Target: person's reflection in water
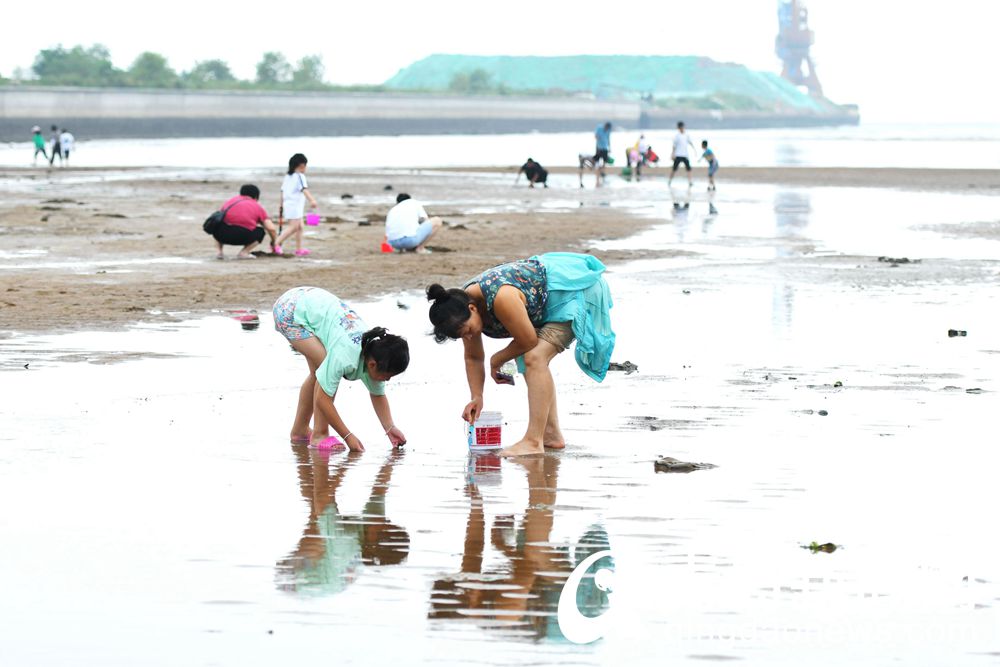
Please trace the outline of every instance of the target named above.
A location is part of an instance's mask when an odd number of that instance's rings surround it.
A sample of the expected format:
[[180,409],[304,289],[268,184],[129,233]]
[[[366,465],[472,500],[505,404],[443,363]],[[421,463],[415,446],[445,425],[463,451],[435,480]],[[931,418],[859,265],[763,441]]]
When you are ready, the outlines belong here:
[[[556,613],[560,594],[568,574],[589,555],[608,548],[608,537],[603,528],[592,528],[574,545],[550,543],[554,515],[559,457],[549,455],[541,458],[514,460],[527,471],[529,497],[522,524],[518,528],[513,516],[496,517],[491,532],[491,545],[509,560],[509,564],[483,572],[486,529],[486,520],[481,496],[476,485],[470,481],[465,490],[470,502],[461,573],[439,579],[433,586],[429,618],[434,619],[465,619],[510,632],[540,638],[561,638]],[[608,594],[594,584],[592,567],[577,592],[577,608],[588,616],[598,616],[608,605]]]
[[329,454],[298,445],[293,447],[298,464],[300,491],[310,505],[309,518],[296,549],[276,564],[278,589],[303,595],[326,595],[340,592],[356,579],[363,565],[391,565],[401,563],[407,556],[409,549],[409,535],[405,529],[390,522],[385,515],[385,498],[394,465],[403,455],[403,449],[394,450],[378,472],[362,515],[341,515],[335,496],[346,473],[362,455],[353,451],[330,469]]

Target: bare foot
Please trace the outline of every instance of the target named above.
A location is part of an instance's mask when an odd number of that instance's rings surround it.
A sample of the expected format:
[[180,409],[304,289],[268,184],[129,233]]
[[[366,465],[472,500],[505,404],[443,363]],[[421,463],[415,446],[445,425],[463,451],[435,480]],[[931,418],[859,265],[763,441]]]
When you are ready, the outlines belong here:
[[566,448],[565,439],[560,430],[546,428],[543,439],[545,449],[560,450]]
[[534,456],[539,456],[544,454],[544,448],[541,442],[523,439],[509,447],[502,449],[499,456],[503,457]]
[[294,433],[294,432],[290,434],[290,440],[291,444],[310,444],[312,433],[309,429],[304,433]]

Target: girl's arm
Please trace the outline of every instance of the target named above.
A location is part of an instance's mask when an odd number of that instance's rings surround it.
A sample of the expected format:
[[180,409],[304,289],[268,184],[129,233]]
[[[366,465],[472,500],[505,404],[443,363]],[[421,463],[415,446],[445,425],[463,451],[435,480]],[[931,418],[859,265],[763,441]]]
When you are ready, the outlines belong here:
[[472,400],[468,403],[463,412],[463,419],[472,424],[483,410],[483,395],[485,379],[485,370],[484,366],[485,354],[481,335],[471,339],[463,339],[465,354],[464,356],[468,383]]
[[393,446],[400,446],[406,444],[406,439],[403,434],[394,424],[388,400],[385,395],[380,395],[370,394],[371,401],[375,412],[381,424],[383,429]]
[[314,210],[318,207],[318,203],[311,194],[308,188],[303,188],[302,191],[310,203],[313,210]]
[[335,396],[328,396],[317,380],[315,384],[314,399],[314,412],[322,417],[345,442],[352,451],[364,451],[364,447],[359,438],[351,433],[342,419],[334,404]]
[[492,355],[490,364],[491,368],[490,376],[498,383],[507,383],[506,379],[498,376],[500,367],[504,363],[524,354],[534,348],[537,344],[538,340],[535,329],[528,316],[523,293],[513,286],[505,285],[499,289],[494,300],[494,314],[512,336],[512,341],[503,349]]

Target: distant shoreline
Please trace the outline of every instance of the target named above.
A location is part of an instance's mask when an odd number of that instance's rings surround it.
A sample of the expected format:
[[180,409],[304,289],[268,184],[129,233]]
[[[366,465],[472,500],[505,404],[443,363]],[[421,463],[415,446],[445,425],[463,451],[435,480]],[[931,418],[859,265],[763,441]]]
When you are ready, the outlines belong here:
[[244,91],[196,91],[0,86],[0,141],[24,141],[32,125],[70,127],[79,138],[179,138],[265,136],[348,136],[418,134],[488,134],[591,131],[597,122],[608,121],[627,129],[669,129],[681,118],[700,127],[722,129],[857,125],[857,112],[845,108],[842,113],[820,114],[649,108],[638,101],[609,101],[570,97],[541,97],[506,95],[461,95],[406,93],[299,93]]
[[[981,194],[1000,194],[1000,169],[897,168],[893,167],[723,167],[716,176],[719,182],[775,184],[790,186],[871,187],[926,191],[942,191]],[[518,166],[496,166],[492,167],[437,167],[420,170],[467,173],[517,173]],[[670,164],[664,161],[664,166],[645,168],[642,180],[664,180],[670,173]],[[556,166],[546,169],[553,174],[577,174],[579,170],[574,167]],[[674,181],[675,187],[683,187],[685,178],[682,170]],[[703,177],[707,167],[694,165],[696,176]],[[587,170],[583,173],[588,188],[592,182],[591,171]],[[608,167],[608,174],[616,174],[619,167]]]

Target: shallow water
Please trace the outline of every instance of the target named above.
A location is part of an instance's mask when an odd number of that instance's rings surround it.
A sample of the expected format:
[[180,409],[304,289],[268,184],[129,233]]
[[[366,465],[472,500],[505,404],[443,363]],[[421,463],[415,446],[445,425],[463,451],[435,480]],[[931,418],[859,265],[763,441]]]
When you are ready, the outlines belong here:
[[[364,455],[323,454],[287,445],[287,431],[304,366],[261,314],[261,329],[247,332],[225,314],[169,326],[132,326],[128,331],[0,338],[0,526],[4,547],[0,552],[0,656],[4,664],[38,665],[79,661],[96,664],[276,664],[324,655],[340,664],[527,664],[610,665],[745,660],[765,664],[992,664],[1000,655],[1000,568],[992,513],[1000,501],[993,420],[1000,369],[997,263],[958,261],[983,257],[962,237],[911,228],[912,224],[956,225],[981,219],[990,199],[889,193],[877,200],[858,190],[729,189],[711,202],[699,193],[679,220],[671,202],[644,211],[664,221],[632,244],[701,254],[632,262],[610,273],[619,343],[614,360],[638,363],[638,374],[611,373],[599,386],[582,377],[567,354],[553,363],[569,450],[537,461],[469,460],[459,414],[466,399],[459,344],[437,346],[428,337],[423,302],[413,292],[358,306],[363,318],[407,335],[414,352],[410,370],[388,386],[395,418],[410,440],[401,454],[388,449],[361,386],[346,386],[337,404],[369,449]],[[556,615],[558,596],[570,571],[588,555],[607,549],[613,558],[610,595],[585,579],[576,600],[585,615],[600,615],[603,640],[578,646],[563,638]],[[487,388],[487,408],[504,411],[506,443],[516,439],[526,422],[523,377],[516,386]],[[652,462],[659,454],[720,466],[689,474],[656,474]],[[922,258],[922,273],[844,254],[876,251]],[[872,232],[875,207],[918,212]],[[840,545],[833,554],[801,549],[813,541]],[[968,337],[947,338],[949,327],[969,330]]]
[[[592,152],[595,143],[591,132],[546,133],[529,131],[518,134],[498,135],[426,135],[257,138],[104,140],[91,141],[79,136],[71,163],[77,167],[202,167],[209,155],[215,168],[280,168],[292,153],[305,151],[313,166],[321,168],[382,168],[388,161],[396,168],[519,165],[530,155],[545,166],[577,166],[577,154]],[[723,167],[750,166],[984,168],[1000,168],[1000,125],[944,125],[866,124],[859,126],[741,130],[704,130],[692,126],[689,131],[696,146],[708,139]],[[669,156],[674,130],[639,131],[633,128],[617,128],[612,136],[612,154],[624,164],[625,147],[635,144],[641,132],[665,161]],[[0,145],[0,166],[29,166],[34,147],[27,142]]]

